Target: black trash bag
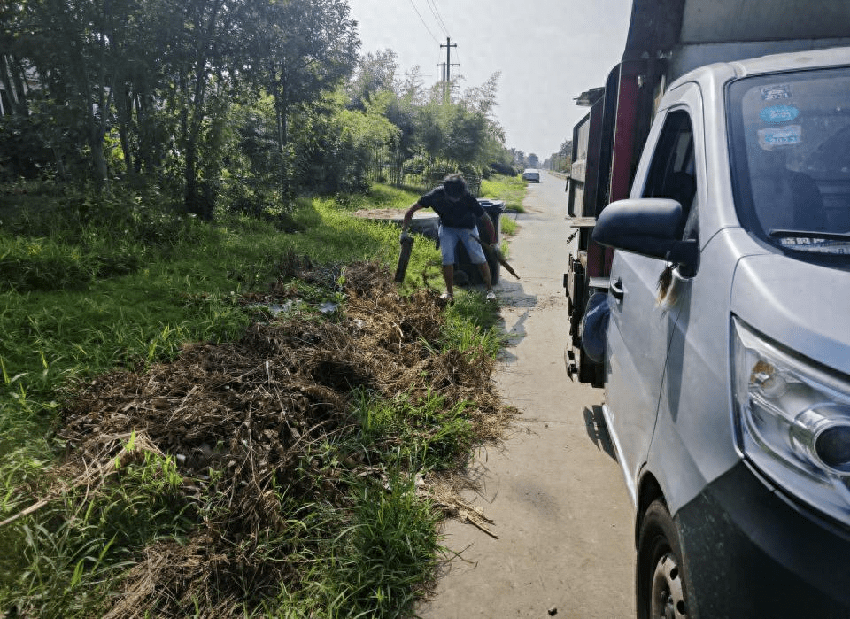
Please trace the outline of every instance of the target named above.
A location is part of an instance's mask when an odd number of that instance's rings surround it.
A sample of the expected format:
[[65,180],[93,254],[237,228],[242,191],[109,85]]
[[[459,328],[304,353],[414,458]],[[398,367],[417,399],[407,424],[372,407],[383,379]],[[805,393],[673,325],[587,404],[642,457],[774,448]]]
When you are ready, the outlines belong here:
[[582,325],[582,349],[589,359],[595,362],[600,363],[604,361],[607,342],[607,331],[610,314],[610,310],[607,293],[595,292],[587,303]]

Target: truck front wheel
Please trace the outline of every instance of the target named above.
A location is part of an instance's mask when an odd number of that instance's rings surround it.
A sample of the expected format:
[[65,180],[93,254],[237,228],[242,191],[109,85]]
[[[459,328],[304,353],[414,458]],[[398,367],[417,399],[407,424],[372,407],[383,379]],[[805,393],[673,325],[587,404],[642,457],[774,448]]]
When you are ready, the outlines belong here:
[[688,615],[687,589],[682,568],[682,555],[675,524],[662,500],[656,500],[647,509],[642,520],[638,544],[637,594],[638,616],[642,619],[686,619]]

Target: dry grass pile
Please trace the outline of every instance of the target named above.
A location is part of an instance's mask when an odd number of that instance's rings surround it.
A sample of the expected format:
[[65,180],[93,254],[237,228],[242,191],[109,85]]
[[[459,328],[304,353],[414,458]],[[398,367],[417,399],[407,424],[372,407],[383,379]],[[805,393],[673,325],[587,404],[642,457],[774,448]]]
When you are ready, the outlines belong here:
[[371,263],[356,264],[345,269],[318,269],[303,259],[290,255],[281,261],[279,281],[262,301],[279,304],[293,293],[291,277],[332,288],[344,280],[345,310],[328,319],[295,314],[253,324],[238,342],[221,345],[198,343],[186,346],[175,362],[157,365],[144,372],[119,371],[86,383],[66,411],[61,435],[70,448],[64,475],[96,494],[100,486],[120,480],[121,471],[143,451],[173,457],[182,480],[176,501],[197,523],[187,542],[160,541],[149,546],[125,579],[124,590],[111,607],[110,616],[141,616],[155,607],[157,614],[179,615],[199,606],[215,616],[237,616],[279,590],[281,582],[296,588],[304,571],[297,545],[314,543],[299,537],[297,521],[306,515],[282,511],[281,495],[299,505],[329,505],[343,510],[350,499],[346,478],[383,475],[378,450],[354,452],[332,462],[322,457],[322,445],[341,442],[360,431],[352,402],[359,388],[389,399],[405,392],[412,400],[438,392],[449,406],[470,400],[467,412],[478,440],[497,439],[509,415],[492,389],[493,360],[485,355],[441,350],[442,311],[436,292],[424,289],[406,298],[399,296],[388,270]]

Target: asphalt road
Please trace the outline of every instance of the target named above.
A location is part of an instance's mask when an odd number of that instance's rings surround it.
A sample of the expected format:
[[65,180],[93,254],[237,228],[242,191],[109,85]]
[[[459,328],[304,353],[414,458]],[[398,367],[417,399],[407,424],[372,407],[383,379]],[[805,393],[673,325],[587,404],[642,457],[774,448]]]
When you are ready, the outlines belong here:
[[469,473],[481,482],[481,492],[467,495],[492,521],[493,538],[471,525],[449,520],[444,527],[444,544],[458,555],[446,565],[434,596],[416,609],[424,619],[451,619],[554,616],[580,619],[634,617],[634,550],[632,506],[600,413],[605,391],[570,381],[563,362],[568,328],[567,304],[561,282],[568,261],[565,181],[544,172],[540,184],[532,184],[523,205],[527,212],[516,216],[520,231],[510,244],[509,261],[523,280],[517,281],[502,269],[496,290],[510,343],[496,376],[502,398],[522,411],[501,448],[480,449]]

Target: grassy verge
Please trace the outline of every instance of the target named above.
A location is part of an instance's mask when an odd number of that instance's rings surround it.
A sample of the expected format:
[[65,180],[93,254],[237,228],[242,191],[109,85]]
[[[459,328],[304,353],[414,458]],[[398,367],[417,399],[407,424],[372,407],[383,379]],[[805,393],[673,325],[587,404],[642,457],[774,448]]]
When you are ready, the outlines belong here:
[[[412,292],[420,285],[409,278],[401,297],[378,276],[357,277],[343,266],[366,260],[390,266],[398,255],[398,229],[352,218],[349,210],[410,205],[413,194],[380,186],[366,197],[303,201],[287,224],[233,217],[213,225],[164,214],[133,199],[43,212],[22,222],[5,215],[0,232],[0,271],[7,282],[0,291],[0,366],[3,384],[0,397],[0,614],[47,617],[130,616],[142,609],[152,616],[396,616],[407,613],[435,567],[439,506],[422,493],[417,480],[464,464],[472,444],[493,437],[484,420],[496,417],[493,396],[480,386],[501,343],[492,309],[476,294],[459,295],[453,307],[439,312],[435,293]],[[439,281],[439,252],[425,242],[417,245],[408,272]],[[274,320],[273,307],[288,306],[291,312]],[[381,296],[370,296],[369,289],[383,286]]]
[[519,175],[514,177],[502,176],[497,175],[488,180],[482,180],[481,196],[493,197],[506,201],[506,210],[514,212],[524,212],[522,203],[526,190],[526,184]]
[[512,214],[524,212],[522,203],[526,190],[526,183],[519,177],[496,176],[488,180],[482,180],[481,196],[495,197],[506,201],[506,212],[500,219],[501,234],[508,236],[512,236],[516,234],[519,226],[511,216]]

